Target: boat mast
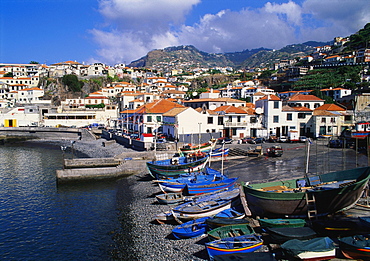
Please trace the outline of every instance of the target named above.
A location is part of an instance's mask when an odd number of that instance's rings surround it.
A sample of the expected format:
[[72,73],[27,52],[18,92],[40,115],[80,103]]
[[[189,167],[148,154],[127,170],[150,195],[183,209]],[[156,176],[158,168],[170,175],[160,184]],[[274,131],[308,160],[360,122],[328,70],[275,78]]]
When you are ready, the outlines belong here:
[[309,139],[307,139],[306,142],[306,159],[305,174],[306,178],[308,178],[309,166],[309,161],[310,145],[311,143]]

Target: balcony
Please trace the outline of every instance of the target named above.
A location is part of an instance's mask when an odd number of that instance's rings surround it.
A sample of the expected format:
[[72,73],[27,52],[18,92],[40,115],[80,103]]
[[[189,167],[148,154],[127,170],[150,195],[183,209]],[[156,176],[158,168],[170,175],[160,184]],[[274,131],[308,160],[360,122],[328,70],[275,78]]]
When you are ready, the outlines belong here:
[[224,126],[227,127],[245,127],[249,124],[246,122],[224,122]]

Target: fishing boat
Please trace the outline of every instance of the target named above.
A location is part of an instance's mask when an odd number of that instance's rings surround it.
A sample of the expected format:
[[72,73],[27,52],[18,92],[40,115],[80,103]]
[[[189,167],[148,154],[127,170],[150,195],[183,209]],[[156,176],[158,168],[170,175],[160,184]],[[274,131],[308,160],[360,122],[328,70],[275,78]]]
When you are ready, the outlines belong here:
[[210,229],[214,229],[218,227],[230,225],[248,225],[250,222],[246,219],[230,219],[220,218],[212,217],[214,218],[207,219],[206,222],[208,226]]
[[361,196],[370,176],[370,167],[359,168],[342,171],[328,173],[312,177],[307,177],[296,179],[255,184],[247,184],[242,182],[243,188],[249,208],[253,215],[257,216],[273,218],[284,217],[306,217],[308,211],[306,199],[315,199],[316,212],[318,216],[330,214],[353,206]]
[[276,219],[258,219],[260,226],[264,228],[269,227],[302,227],[306,225],[306,221],[303,219],[287,219],[280,218]]
[[293,239],[286,242],[281,245],[281,247],[285,253],[289,256],[303,260],[327,260],[332,259],[336,256],[336,252],[335,247],[333,240],[328,237],[319,237],[314,239],[306,240],[301,240]]
[[186,203],[178,206],[172,209],[172,211],[173,215],[177,218],[184,219],[195,219],[203,217],[207,217],[212,216],[226,209],[231,207],[231,200],[227,200],[220,198],[222,199],[218,199],[198,202]]
[[204,171],[202,173],[196,172],[192,173],[192,175],[188,175],[184,177],[175,178],[171,179],[167,179],[155,180],[154,182],[158,183],[161,190],[166,193],[169,192],[180,192],[184,190],[187,184],[205,185],[213,183],[213,181],[220,181],[226,178],[227,177],[220,172],[215,170],[208,167],[206,167]]
[[317,220],[313,221],[311,227],[319,234],[323,236],[336,237],[342,236],[347,236],[351,235],[356,234],[358,227],[357,223],[351,220],[342,220],[328,219],[326,220]]
[[157,201],[161,204],[165,204],[169,205],[176,204],[183,202],[185,199],[184,195],[181,193],[163,193],[165,194],[156,195],[156,197]]
[[214,257],[229,254],[233,254],[248,253],[253,252],[259,249],[263,244],[263,240],[258,236],[254,234],[246,235],[236,237],[231,237],[206,243],[206,248],[210,258],[210,260],[214,260]]
[[207,155],[200,158],[196,157],[176,157],[168,159],[148,162],[146,164],[150,174],[153,178],[157,178],[166,177],[164,178],[173,177],[177,177],[183,174],[195,172],[199,171],[203,171],[208,161],[209,156]]
[[229,152],[229,148],[224,148],[220,147],[218,148],[217,148],[211,151],[210,154],[211,157],[227,157]]
[[369,260],[370,258],[370,236],[369,234],[365,234],[363,235],[356,235],[345,237],[339,238],[339,248],[343,255],[348,258],[350,259],[363,260]]
[[239,196],[240,191],[236,188],[232,188],[227,190],[223,190],[219,192],[212,193],[205,196],[201,196],[191,201],[186,202],[173,208],[172,212],[175,218],[185,219],[185,220],[201,218],[202,217],[211,216],[215,215],[220,212],[231,207],[231,203]]
[[223,226],[213,229],[212,230],[207,232],[208,237],[209,241],[217,240],[230,237],[234,237],[253,234],[255,233],[253,229],[250,225],[246,224],[243,224],[239,225],[231,225]]
[[214,192],[222,189],[234,187],[238,178],[227,178],[229,179],[225,179],[218,181],[208,182],[196,184],[191,183],[187,184],[186,185],[184,191],[187,195],[193,195],[211,192]]
[[191,144],[191,143],[184,145],[181,149],[180,147],[180,152],[184,155],[191,154],[195,154],[200,152],[203,153],[208,153],[215,147],[216,143],[216,139],[211,139],[211,140],[205,143],[199,144]]
[[157,180],[153,181],[157,183],[162,191],[166,193],[169,192],[180,192],[184,190],[187,184],[209,184],[214,181],[215,181],[216,177],[215,173],[210,175],[208,174],[194,174],[194,175],[186,177],[182,177],[175,179]]
[[273,253],[269,252],[251,252],[249,253],[238,253],[222,255],[214,256],[213,259],[215,261],[243,261],[247,260],[258,261],[276,261],[275,255]]
[[293,239],[304,240],[308,240],[317,237],[317,234],[312,228],[308,227],[267,227],[265,229],[269,235],[270,237],[271,242],[274,243],[281,244],[289,240]]
[[153,218],[160,224],[161,224],[173,222],[175,221],[175,219],[171,211],[168,211],[164,212],[158,214]]
[[180,225],[174,228],[172,231],[173,236],[178,239],[193,238],[194,238],[206,233],[207,228],[207,224],[204,222],[210,217],[205,217],[194,220],[191,220]]
[[245,213],[240,212],[232,208],[228,209],[227,209],[219,213],[214,216],[216,218],[233,219],[241,219],[245,217]]

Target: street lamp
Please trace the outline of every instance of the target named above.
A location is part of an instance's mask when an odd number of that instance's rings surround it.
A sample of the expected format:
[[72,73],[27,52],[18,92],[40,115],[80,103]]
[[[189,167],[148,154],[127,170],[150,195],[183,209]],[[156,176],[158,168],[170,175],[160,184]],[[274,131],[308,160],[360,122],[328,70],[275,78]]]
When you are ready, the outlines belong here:
[[199,123],[199,135],[198,140],[199,148],[200,150],[200,146],[201,142],[200,143],[201,139],[201,124],[203,123],[199,122],[198,125]]
[[61,148],[63,156],[63,170],[65,166],[65,153],[67,146],[61,146]]
[[71,141],[72,153],[72,159],[74,159],[74,144],[77,142],[75,141]]

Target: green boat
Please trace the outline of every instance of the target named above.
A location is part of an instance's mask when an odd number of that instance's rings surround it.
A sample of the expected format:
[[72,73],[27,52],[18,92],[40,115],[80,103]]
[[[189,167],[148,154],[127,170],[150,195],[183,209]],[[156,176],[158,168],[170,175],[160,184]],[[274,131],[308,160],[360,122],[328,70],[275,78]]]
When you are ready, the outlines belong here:
[[280,218],[278,219],[260,219],[258,220],[261,227],[302,227],[306,225],[306,221],[303,219],[284,219]]
[[370,177],[370,166],[348,170],[328,173],[312,177],[304,177],[304,178],[255,184],[249,184],[242,182],[243,188],[249,208],[254,216],[273,218],[285,217],[300,218],[307,217],[308,209],[306,201],[314,199],[315,207],[318,216],[326,215],[350,208],[358,201]]
[[247,224],[239,224],[235,225],[232,225],[222,226],[214,229],[208,232],[207,233],[209,241],[218,240],[225,238],[234,237],[253,234],[255,233],[252,227]]

